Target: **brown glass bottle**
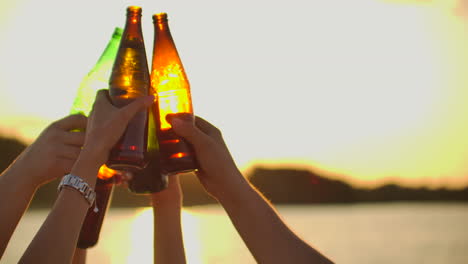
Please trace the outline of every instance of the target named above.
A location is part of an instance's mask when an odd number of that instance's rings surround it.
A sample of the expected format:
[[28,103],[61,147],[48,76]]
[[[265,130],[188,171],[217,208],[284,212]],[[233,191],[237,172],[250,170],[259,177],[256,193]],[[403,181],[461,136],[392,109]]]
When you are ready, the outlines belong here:
[[157,139],[156,124],[154,116],[158,117],[157,113],[154,112],[155,108],[153,108],[149,111],[148,130],[148,144],[147,149],[148,165],[142,170],[133,173],[132,179],[128,182],[128,186],[129,190],[135,193],[140,194],[155,193],[164,190],[168,185],[168,175],[161,173],[161,169],[159,147]]
[[190,86],[184,69],[169,28],[168,21],[166,13],[153,14],[154,32],[154,40],[152,64],[151,79],[151,92],[156,95],[157,100],[155,113],[160,117],[156,119],[158,142],[159,142],[161,169],[162,173],[167,175],[184,172],[192,171],[198,168],[193,149],[185,140],[174,133],[171,126],[166,119],[168,114],[188,113],[193,115]]
[[[135,6],[131,6],[127,8],[127,15],[125,27],[114,64],[109,82],[109,92],[112,103],[118,107],[122,107],[130,103],[138,97],[145,96],[149,94],[150,79],[145,48],[141,25],[141,19],[142,11],[141,7]],[[136,114],[132,120],[130,121],[126,130],[121,138],[111,151],[107,164],[112,170],[137,171],[143,169],[147,163],[146,155],[148,111],[142,110]]]
[[114,177],[113,179],[114,171],[102,166],[99,171],[97,181],[94,189],[96,193],[95,205],[89,208],[81,229],[77,245],[78,248],[84,249],[95,246],[98,240],[104,218],[110,204],[111,195],[113,190],[114,182]]

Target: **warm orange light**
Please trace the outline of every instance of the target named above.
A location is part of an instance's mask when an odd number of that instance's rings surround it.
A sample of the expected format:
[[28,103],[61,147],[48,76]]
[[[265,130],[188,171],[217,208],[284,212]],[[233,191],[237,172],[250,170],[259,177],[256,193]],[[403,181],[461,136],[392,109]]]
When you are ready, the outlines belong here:
[[131,76],[124,76],[122,77],[124,86],[131,86]]
[[172,139],[168,140],[165,140],[160,143],[164,144],[175,144],[180,142],[180,140],[178,139]]
[[186,153],[181,152],[174,154],[169,157],[171,158],[182,158],[188,155],[187,154],[187,153]]
[[116,171],[109,168],[106,165],[102,165],[99,170],[98,175],[99,178],[104,180],[109,179],[115,175],[116,173]]
[[191,97],[189,90],[189,85],[182,68],[179,63],[171,63],[165,67],[154,69],[152,75],[152,86],[157,93],[160,115],[161,129],[167,129],[171,128],[170,124],[166,121],[167,114],[174,113],[192,113]]

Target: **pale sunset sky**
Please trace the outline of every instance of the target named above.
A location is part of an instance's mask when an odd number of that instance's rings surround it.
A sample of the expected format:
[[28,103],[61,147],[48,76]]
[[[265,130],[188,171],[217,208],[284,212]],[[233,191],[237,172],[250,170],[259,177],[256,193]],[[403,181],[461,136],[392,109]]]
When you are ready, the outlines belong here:
[[221,129],[237,164],[245,171],[260,163],[266,166],[310,168],[357,184],[372,185],[395,180],[411,185],[463,187],[468,183],[468,73],[468,0],[325,0],[253,1],[241,0],[228,2],[211,0],[191,1],[146,1],[92,0],[70,1],[48,0],[0,1],[0,132],[31,142],[47,124],[68,114],[79,83],[97,60],[116,26],[124,27],[125,9],[129,4],[143,6],[143,30],[149,61],[152,53],[153,30],[151,14],[167,11],[172,33],[191,83],[195,114],[205,118]]

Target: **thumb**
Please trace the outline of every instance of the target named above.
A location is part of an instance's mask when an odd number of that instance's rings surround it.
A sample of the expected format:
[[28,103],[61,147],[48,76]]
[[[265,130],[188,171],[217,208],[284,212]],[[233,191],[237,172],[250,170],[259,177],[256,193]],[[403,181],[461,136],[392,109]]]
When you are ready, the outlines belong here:
[[149,95],[151,96],[145,96],[137,98],[137,99],[124,107],[119,109],[120,110],[122,119],[127,123],[134,117],[137,112],[147,107],[151,106],[151,105],[154,101],[154,95]]
[[206,142],[208,136],[198,129],[195,125],[194,119],[192,114],[178,114],[174,115],[168,115],[167,119],[171,124],[173,129],[176,134],[184,138],[196,148],[197,148],[205,143],[202,142]]

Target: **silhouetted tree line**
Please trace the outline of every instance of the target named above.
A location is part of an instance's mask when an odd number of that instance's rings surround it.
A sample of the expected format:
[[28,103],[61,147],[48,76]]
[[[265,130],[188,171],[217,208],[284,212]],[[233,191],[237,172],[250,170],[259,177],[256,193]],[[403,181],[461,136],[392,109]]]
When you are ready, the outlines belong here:
[[[463,202],[468,201],[468,186],[460,190],[417,188],[408,188],[393,184],[389,184],[373,189],[356,188],[343,181],[327,178],[308,170],[255,168],[247,176],[254,185],[271,201],[276,204],[318,204],[372,202],[405,201],[430,201]],[[187,174],[180,177],[182,187],[184,195],[184,205],[188,206],[215,203],[214,199],[205,192],[195,175]],[[131,193],[125,186],[115,186],[111,206],[116,207],[138,207],[150,205],[150,198],[145,195]],[[3,171],[27,146],[17,140],[0,137],[0,170]],[[38,189],[30,207],[43,208],[50,208],[56,198],[58,179],[44,185]]]
[[316,174],[310,171],[305,170],[285,169],[273,169],[255,168],[250,176],[251,182],[269,199],[274,203],[292,203],[296,204],[311,203],[346,203],[369,202],[408,201],[445,201],[464,202],[468,201],[468,186],[460,190],[451,190],[443,188],[436,189],[420,188],[410,188],[401,186],[394,184],[388,184],[374,189],[356,188],[340,180],[333,180]]

